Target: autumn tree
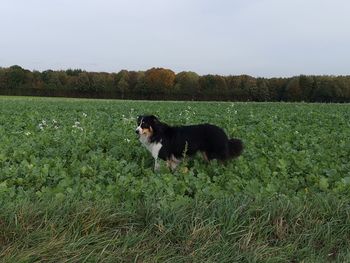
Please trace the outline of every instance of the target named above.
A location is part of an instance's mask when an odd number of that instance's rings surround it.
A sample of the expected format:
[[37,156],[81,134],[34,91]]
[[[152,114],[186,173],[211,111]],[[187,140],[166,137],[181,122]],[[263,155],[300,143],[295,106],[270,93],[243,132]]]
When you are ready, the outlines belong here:
[[168,69],[160,68],[152,68],[146,71],[131,71],[123,70],[117,73],[95,72],[86,72],[80,69],[35,71],[30,71],[16,65],[7,68],[0,68],[0,93],[5,94],[27,94],[42,95],[67,96],[78,95],[80,91],[85,95],[103,97],[115,97],[119,96],[123,98],[129,97],[151,99],[157,94],[157,99],[213,99],[250,101],[277,101],[282,100],[293,101],[350,102],[350,76],[308,76],[304,75],[288,78],[255,78],[247,75],[233,76],[208,75],[200,76],[194,72],[181,72],[177,74]]
[[175,74],[172,70],[161,68],[151,68],[145,72],[145,84],[148,90],[152,92],[156,92],[167,93],[171,92],[174,85],[175,79]]

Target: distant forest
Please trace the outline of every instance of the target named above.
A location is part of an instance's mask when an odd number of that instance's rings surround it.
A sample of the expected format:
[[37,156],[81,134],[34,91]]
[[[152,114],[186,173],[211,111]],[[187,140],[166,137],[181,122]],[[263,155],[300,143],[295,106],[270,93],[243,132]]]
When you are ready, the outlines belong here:
[[88,72],[78,69],[58,70],[60,71],[47,70],[42,72],[26,70],[19,66],[15,65],[8,68],[0,68],[0,95],[7,95],[58,96],[65,97],[109,98],[128,99],[186,100],[213,100],[236,101],[294,101],[317,102],[350,102],[350,76],[315,76],[303,75],[286,78],[257,78],[246,75],[231,76],[211,75],[212,74],[202,76],[190,71],[184,71],[176,74],[171,69],[157,68],[152,68],[146,71],[132,71],[122,70],[118,73]]

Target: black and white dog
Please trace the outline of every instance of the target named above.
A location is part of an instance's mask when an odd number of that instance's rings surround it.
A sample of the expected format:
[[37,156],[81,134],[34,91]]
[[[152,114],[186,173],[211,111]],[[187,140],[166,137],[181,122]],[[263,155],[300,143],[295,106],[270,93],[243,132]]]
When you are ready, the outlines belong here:
[[146,115],[144,116],[138,116],[136,132],[139,136],[139,139],[144,146],[150,151],[155,161],[154,170],[158,170],[159,168],[158,158],[167,161],[167,165],[170,169],[174,170],[177,166],[184,155],[192,156],[198,151],[202,153],[205,160],[209,161],[213,159],[217,159],[221,161],[225,161],[232,158],[237,157],[243,152],[243,144],[241,140],[237,139],[229,139],[222,129],[214,125],[208,124],[204,124],[185,126],[181,126],[173,127],[159,121],[158,118],[152,115]]

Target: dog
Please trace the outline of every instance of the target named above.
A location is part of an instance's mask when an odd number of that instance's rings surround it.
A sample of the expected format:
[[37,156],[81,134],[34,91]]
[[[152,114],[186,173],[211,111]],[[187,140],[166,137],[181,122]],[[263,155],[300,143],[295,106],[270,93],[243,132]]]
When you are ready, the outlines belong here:
[[204,160],[208,162],[213,159],[216,159],[223,162],[241,155],[243,148],[243,144],[241,140],[237,139],[229,139],[225,133],[220,127],[210,124],[203,124],[184,126],[171,126],[158,120],[157,116],[151,115],[137,116],[137,123],[136,134],[138,134],[140,142],[149,150],[155,160],[154,165],[154,170],[158,171],[160,167],[158,162],[158,158],[166,161],[169,168],[174,171],[184,156],[194,156],[198,151],[202,153]]

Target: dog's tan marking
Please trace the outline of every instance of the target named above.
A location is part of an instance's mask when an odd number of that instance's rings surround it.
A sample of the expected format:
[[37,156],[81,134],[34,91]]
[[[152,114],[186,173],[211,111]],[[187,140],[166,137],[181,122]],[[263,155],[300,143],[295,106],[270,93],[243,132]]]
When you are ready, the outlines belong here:
[[150,126],[149,130],[148,128],[141,129],[141,134],[144,135],[148,137],[152,136],[153,132],[152,128]]

